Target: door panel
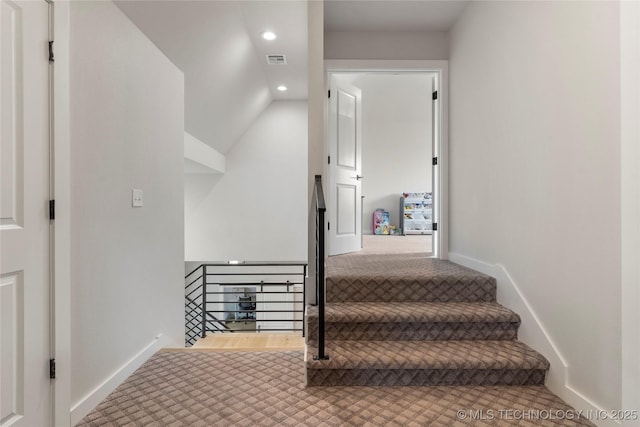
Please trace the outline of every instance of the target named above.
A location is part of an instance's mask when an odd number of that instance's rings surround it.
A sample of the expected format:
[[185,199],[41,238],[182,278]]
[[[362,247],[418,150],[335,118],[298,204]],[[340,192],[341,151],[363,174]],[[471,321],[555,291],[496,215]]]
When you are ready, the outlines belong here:
[[337,191],[336,203],[337,211],[336,232],[338,236],[353,235],[356,231],[356,223],[355,218],[357,214],[356,209],[356,197],[357,189],[355,185],[347,185],[337,184]]
[[22,273],[11,273],[0,276],[0,359],[1,363],[0,372],[0,393],[1,398],[0,415],[0,423],[4,424],[8,420],[19,418],[23,412],[24,404],[24,369],[23,365],[24,357],[24,346],[21,338],[24,336],[23,319],[24,302],[23,295],[24,291]]
[[362,207],[360,202],[361,194],[361,114],[361,90],[335,75],[331,75],[331,92],[336,94],[329,99],[330,112],[329,123],[329,157],[336,160],[329,162],[328,208],[329,214],[328,246],[329,255],[334,255],[357,251],[361,250],[361,241]]
[[0,10],[1,32],[2,68],[0,72],[0,93],[2,94],[0,110],[2,126],[0,130],[1,134],[2,154],[0,158],[0,226],[11,227],[23,227],[22,197],[23,191],[22,170],[23,160],[22,107],[22,94],[20,80],[23,73],[22,62],[17,55],[20,51],[22,27],[20,8],[14,3],[2,1]]
[[47,216],[49,180],[48,40],[48,4],[44,1],[18,1],[0,0],[0,167],[0,352],[2,359],[0,366],[0,424],[20,426],[49,426],[51,413],[48,371],[49,345],[49,222]]
[[338,90],[337,110],[338,128],[338,143],[337,147],[338,151],[337,161],[337,165],[342,168],[346,168],[355,171],[356,167],[357,148],[356,141],[356,125],[355,121],[356,115],[356,100],[354,95]]

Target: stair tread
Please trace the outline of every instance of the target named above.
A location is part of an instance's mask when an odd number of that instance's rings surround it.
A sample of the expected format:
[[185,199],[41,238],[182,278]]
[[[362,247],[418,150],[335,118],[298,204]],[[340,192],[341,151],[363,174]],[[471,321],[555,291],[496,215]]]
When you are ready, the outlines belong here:
[[[514,312],[496,302],[360,302],[352,303],[327,303],[325,315],[326,321],[330,323],[344,322],[379,323],[377,322],[392,323],[410,322],[421,323],[427,322],[450,323],[480,323],[485,322],[520,323],[520,317]],[[318,308],[310,305],[307,309],[308,318],[316,318],[318,314]]]
[[495,283],[495,279],[488,275],[448,261],[435,258],[420,254],[383,254],[385,255],[349,256],[330,257],[327,261],[327,279],[353,278],[396,279],[404,280],[409,279],[436,279],[445,281],[456,280],[474,281]]
[[[413,369],[488,369],[495,370],[532,369],[547,370],[550,364],[543,356],[520,341],[339,341],[326,341],[326,353],[331,359],[320,361],[312,360],[310,356],[306,362],[308,369]],[[308,354],[317,354],[314,343],[310,343]]]
[[422,256],[390,255],[372,255],[370,256],[350,256],[330,257],[327,261],[327,302],[370,301],[423,301],[446,302],[479,301],[496,301],[496,282],[495,278],[448,261]]

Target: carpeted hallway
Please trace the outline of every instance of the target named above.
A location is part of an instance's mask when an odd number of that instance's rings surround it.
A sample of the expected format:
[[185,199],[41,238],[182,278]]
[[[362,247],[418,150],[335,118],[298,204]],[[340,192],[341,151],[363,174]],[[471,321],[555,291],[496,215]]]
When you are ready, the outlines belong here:
[[430,258],[420,252],[388,255],[348,255],[330,258],[327,263],[327,296],[326,327],[328,360],[316,361],[310,356],[317,353],[317,307],[307,307],[307,351],[249,352],[168,351],[157,353],[81,422],[82,426],[126,426],[130,425],[181,426],[458,426],[593,425],[547,389],[543,384],[550,365],[544,357],[517,339],[520,316],[496,302],[496,282],[494,278],[449,262]]
[[305,387],[303,352],[215,352],[185,351],[158,352],[81,422],[80,426],[314,426],[477,426],[485,425],[506,426],[568,426],[591,425],[543,386],[425,387]]

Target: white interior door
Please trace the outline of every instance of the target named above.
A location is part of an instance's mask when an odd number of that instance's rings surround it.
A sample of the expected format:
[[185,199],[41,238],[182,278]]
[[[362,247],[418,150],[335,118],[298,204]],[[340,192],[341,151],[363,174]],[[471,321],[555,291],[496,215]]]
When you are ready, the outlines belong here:
[[328,236],[329,255],[334,255],[358,251],[361,249],[362,218],[361,205],[361,172],[362,168],[361,153],[361,90],[333,74],[330,81],[329,116],[329,179],[328,197],[329,225]]
[[50,386],[48,361],[49,357],[49,223],[48,219],[49,173],[48,47],[48,4],[44,1],[20,1],[0,0],[0,181],[0,425],[29,426],[45,426],[51,424]]

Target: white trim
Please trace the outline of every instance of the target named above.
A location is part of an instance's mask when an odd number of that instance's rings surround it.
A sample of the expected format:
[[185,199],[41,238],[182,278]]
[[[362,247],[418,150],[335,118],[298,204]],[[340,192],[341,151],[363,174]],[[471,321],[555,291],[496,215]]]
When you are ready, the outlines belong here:
[[75,425],[78,423],[136,370],[165,344],[166,338],[160,333],[156,338],[107,378],[99,385],[73,405],[70,412],[71,418],[71,425]]
[[70,172],[70,102],[69,83],[70,78],[69,57],[70,23],[70,1],[54,1],[54,51],[55,55],[53,87],[54,97],[53,101],[54,117],[54,161],[53,165],[54,189],[56,204],[56,216],[54,227],[53,279],[54,283],[54,356],[56,360],[56,379],[52,383],[54,399],[53,423],[57,426],[66,426],[71,425],[69,414],[71,403],[71,276],[70,268],[71,264],[70,248],[71,236],[71,220],[69,214],[71,210],[70,187],[71,183]]
[[[448,100],[449,96],[448,89],[448,60],[324,60],[325,92],[329,89],[329,83],[328,74],[338,72],[380,71],[399,72],[433,72],[438,74],[440,106],[440,144],[438,152],[438,160],[439,188],[435,189],[436,197],[439,197],[439,203],[435,206],[438,211],[433,214],[438,220],[438,233],[437,246],[435,250],[435,256],[441,259],[448,259],[449,241],[448,206],[449,194],[448,167],[449,163],[448,156],[448,109]],[[325,103],[325,126],[327,122],[328,111]],[[324,175],[328,176],[327,165],[324,161],[325,168]],[[325,152],[328,143],[325,138]]]
[[[606,411],[600,406],[591,400],[570,384],[569,379],[569,365],[546,329],[544,324],[504,266],[497,264],[491,264],[457,253],[449,253],[449,259],[453,262],[496,278],[497,284],[497,298],[500,303],[517,313],[521,319],[521,324],[518,334],[518,339],[529,345],[548,359],[551,365],[545,384],[549,389],[579,411],[583,411],[585,416],[589,413],[593,414],[597,411]],[[599,426],[617,426],[622,424],[611,420],[598,421]]]

